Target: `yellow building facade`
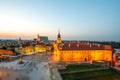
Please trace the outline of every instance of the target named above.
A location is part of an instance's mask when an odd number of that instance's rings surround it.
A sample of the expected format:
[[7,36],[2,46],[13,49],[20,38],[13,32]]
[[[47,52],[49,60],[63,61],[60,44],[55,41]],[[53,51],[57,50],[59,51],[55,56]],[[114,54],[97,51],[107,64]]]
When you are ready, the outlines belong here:
[[97,61],[112,61],[112,51],[102,50],[69,50],[71,51],[65,50],[63,51],[62,49],[60,52],[60,61],[67,62],[73,62],[88,61],[92,61],[90,60]]
[[58,38],[61,38],[60,35],[60,34],[58,34],[59,36],[58,35],[56,42],[53,44],[54,48],[53,55],[53,61],[56,62],[61,62],[68,63],[75,62],[79,63],[83,61],[90,61],[88,62],[95,61],[99,62],[102,61],[106,61],[112,63],[117,61],[114,61],[113,56],[113,50],[112,46],[108,45],[94,44],[83,42],[61,42],[61,39]]
[[33,41],[31,41],[25,42],[23,45],[21,41],[20,43],[20,53],[22,54],[26,54],[29,53],[27,54],[32,53],[37,53],[35,52],[40,53],[38,52],[43,52],[47,51],[47,47],[42,41],[39,35],[37,35],[37,38]]

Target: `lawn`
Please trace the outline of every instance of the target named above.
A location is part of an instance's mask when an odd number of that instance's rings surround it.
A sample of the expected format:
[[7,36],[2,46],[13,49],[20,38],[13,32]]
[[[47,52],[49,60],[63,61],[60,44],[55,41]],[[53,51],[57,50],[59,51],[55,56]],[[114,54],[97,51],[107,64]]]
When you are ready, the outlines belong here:
[[93,69],[98,68],[102,68],[102,66],[90,64],[87,64],[83,65],[69,65],[65,68],[67,68],[67,71],[73,71],[82,70]]
[[61,75],[64,77],[62,78],[67,78],[67,77],[71,78],[76,77],[83,77],[90,76],[88,77],[97,76],[112,75],[115,75],[119,73],[112,69],[107,69],[105,70],[93,71],[85,72],[73,73]]
[[[101,70],[95,71],[97,70],[93,71],[81,72],[73,73],[61,74],[61,75],[63,79],[64,80],[111,80],[120,79],[120,74],[117,70],[113,69],[109,68],[111,69]],[[67,69],[68,73],[69,71],[84,70],[97,68],[101,68],[103,66],[89,65],[69,65],[68,67],[67,65]]]

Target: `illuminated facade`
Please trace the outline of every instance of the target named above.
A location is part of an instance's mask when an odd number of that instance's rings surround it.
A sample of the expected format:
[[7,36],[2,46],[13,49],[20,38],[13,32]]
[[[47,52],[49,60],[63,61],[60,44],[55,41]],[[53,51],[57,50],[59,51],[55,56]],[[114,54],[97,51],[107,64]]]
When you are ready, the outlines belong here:
[[85,42],[65,42],[61,43],[61,41],[59,41],[61,37],[60,36],[59,38],[60,34],[58,34],[59,36],[58,35],[57,40],[54,44],[54,50],[53,61],[56,62],[63,62],[68,63],[75,62],[79,63],[83,61],[89,61],[87,62],[98,61],[96,62],[105,61],[111,63],[109,64],[114,64],[118,62],[115,60],[116,56],[114,58],[113,55],[113,48],[109,45],[93,44]]
[[23,54],[28,54],[26,53],[30,54],[29,53],[41,52],[45,52],[47,50],[47,46],[43,43],[39,35],[37,35],[37,38],[33,41],[29,41],[22,43],[20,41],[20,53]]
[[6,50],[0,49],[0,55],[3,54],[9,55],[13,55],[14,54],[13,51],[9,50]]
[[9,50],[6,50],[0,49],[0,59],[1,59],[5,58],[3,59],[8,58],[9,60],[9,56],[5,56],[8,55],[14,55],[13,51]]
[[74,62],[85,61],[92,61],[90,60],[99,61],[112,61],[112,49],[111,47],[107,45],[103,46],[104,45],[89,44],[87,46],[87,43],[75,42],[67,42],[69,43],[64,43],[64,44],[60,50],[60,56],[61,54],[60,59],[62,61],[68,62],[71,61],[69,62],[74,61],[72,62],[76,61]]
[[120,66],[120,49],[115,49],[114,52],[114,56],[113,54],[114,59],[113,57],[114,61],[118,62],[114,64]]

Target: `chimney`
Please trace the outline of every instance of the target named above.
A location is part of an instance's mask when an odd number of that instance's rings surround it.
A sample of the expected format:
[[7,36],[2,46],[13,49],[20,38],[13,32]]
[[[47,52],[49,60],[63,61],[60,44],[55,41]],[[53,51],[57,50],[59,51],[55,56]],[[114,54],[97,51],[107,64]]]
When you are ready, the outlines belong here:
[[98,44],[98,47],[100,47],[100,44]]
[[91,43],[90,46],[91,47],[92,47]]
[[70,48],[70,43],[68,45]]
[[89,45],[89,43],[86,44]]
[[79,44],[77,44],[77,47],[79,47]]

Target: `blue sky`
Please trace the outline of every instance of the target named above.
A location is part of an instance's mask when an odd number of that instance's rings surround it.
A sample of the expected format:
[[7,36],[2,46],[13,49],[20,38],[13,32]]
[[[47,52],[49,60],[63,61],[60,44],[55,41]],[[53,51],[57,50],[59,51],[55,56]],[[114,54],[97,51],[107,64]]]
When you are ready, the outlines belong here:
[[37,34],[44,36],[44,35],[49,37],[49,39],[56,39],[58,31],[59,28],[63,39],[70,40],[120,40],[119,33],[120,35],[120,0],[0,0],[0,33],[1,31],[0,36],[2,38],[16,38],[21,37],[27,39],[31,39],[35,37],[36,37]]

